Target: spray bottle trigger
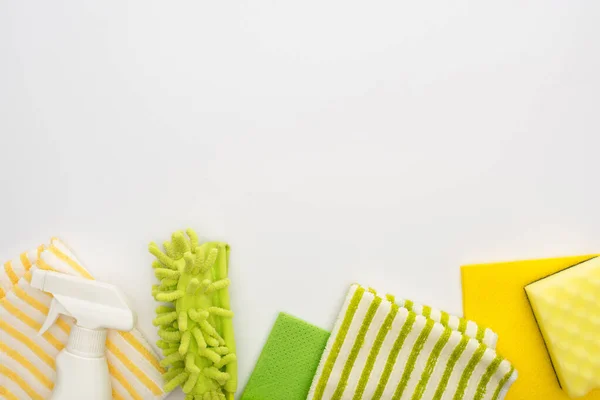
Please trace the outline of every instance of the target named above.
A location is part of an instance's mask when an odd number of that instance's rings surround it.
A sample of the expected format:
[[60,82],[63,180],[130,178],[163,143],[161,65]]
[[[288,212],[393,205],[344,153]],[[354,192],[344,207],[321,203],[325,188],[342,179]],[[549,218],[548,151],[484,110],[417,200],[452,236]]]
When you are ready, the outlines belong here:
[[68,311],[53,297],[49,310],[49,312],[43,324],[38,333],[39,335],[43,335],[55,322],[61,314],[69,315]]

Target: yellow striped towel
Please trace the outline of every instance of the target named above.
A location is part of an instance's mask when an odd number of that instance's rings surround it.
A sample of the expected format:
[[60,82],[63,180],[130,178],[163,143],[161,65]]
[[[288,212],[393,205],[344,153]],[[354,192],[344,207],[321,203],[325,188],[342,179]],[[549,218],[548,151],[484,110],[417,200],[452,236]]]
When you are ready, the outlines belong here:
[[[37,333],[46,317],[52,297],[30,286],[31,276],[30,269],[36,267],[93,279],[90,274],[60,240],[53,238],[48,246],[43,245],[34,250],[22,253],[18,259],[6,262],[0,270],[0,398],[12,399],[45,399],[50,396],[56,375],[55,358],[60,350],[65,346],[72,323],[71,318],[61,316],[53,326],[41,337]],[[109,369],[111,376],[114,399],[161,399],[165,397],[162,387],[163,381],[162,377],[163,369],[159,363],[159,358],[140,332],[135,328],[132,332],[109,331],[106,344]]]

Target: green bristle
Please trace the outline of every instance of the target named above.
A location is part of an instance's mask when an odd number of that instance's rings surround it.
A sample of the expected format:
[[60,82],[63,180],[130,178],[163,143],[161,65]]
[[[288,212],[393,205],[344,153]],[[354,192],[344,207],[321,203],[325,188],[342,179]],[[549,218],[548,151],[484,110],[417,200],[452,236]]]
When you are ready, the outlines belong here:
[[204,348],[199,350],[199,355],[208,359],[212,362],[215,363],[221,361],[221,357],[215,352],[209,348]]
[[177,376],[166,383],[163,388],[165,392],[169,392],[171,391],[182,384],[188,379],[189,375],[190,374],[186,372],[182,372],[177,375]]
[[175,285],[166,286],[162,284],[160,285],[159,286],[159,294],[160,292],[167,293],[172,292],[176,290],[177,290],[177,286]]
[[215,362],[214,366],[219,369],[220,369],[224,366],[236,360],[237,359],[235,354],[231,353],[224,356],[217,362]]
[[210,279],[206,278],[201,281],[200,286],[202,291],[205,292],[212,283],[212,282]]
[[160,314],[153,321],[153,325],[158,326],[162,325],[169,324],[177,319],[177,313],[176,311],[172,311],[172,312]]
[[202,268],[201,267],[201,272],[203,272],[207,271],[213,267],[215,263],[218,256],[218,249],[214,248],[210,250],[210,251],[207,258],[206,259]]
[[171,348],[171,347],[170,343],[163,340],[158,340],[156,344],[160,349],[166,349]]
[[205,255],[204,251],[202,247],[197,247],[195,251],[194,270],[193,268],[192,274],[195,275],[200,274],[204,266],[204,259]]
[[171,267],[173,266],[173,260],[161,251],[155,243],[151,243],[148,248],[150,253],[154,255],[164,266]]
[[192,253],[187,251],[184,255],[185,267],[184,271],[188,274],[192,274],[193,276],[194,264],[194,257]]
[[181,338],[181,335],[179,331],[168,331],[164,329],[162,327],[158,330],[158,334],[164,341],[171,342],[179,342]]
[[[224,340],[219,334],[216,330],[208,321],[204,320],[199,323],[201,330],[207,335],[217,340],[218,345],[213,347],[221,346],[225,344]],[[207,344],[208,342],[208,338],[204,337],[207,339]]]
[[179,361],[183,359],[181,355],[176,351],[175,352],[162,359],[159,364],[164,367],[168,366],[177,361]]
[[212,392],[207,392],[207,393],[203,395],[199,395],[194,398],[194,400],[225,400],[225,396],[224,394],[219,392],[214,391]]
[[155,310],[156,314],[161,314],[171,312],[175,310],[173,307],[163,305],[159,305]]
[[216,353],[220,355],[224,355],[229,354],[230,351],[229,350],[227,347],[215,347],[211,349],[216,352]]
[[160,350],[161,349],[165,350],[168,349],[177,349],[179,346],[178,342],[168,342],[163,340],[159,340],[156,344]]
[[[160,287],[163,288],[172,287],[176,287],[178,283],[179,279],[180,278],[163,278],[161,281]],[[168,291],[164,289],[163,289],[162,291]]]
[[194,327],[191,332],[199,348],[203,348],[207,347],[207,344],[201,331],[198,327]]
[[192,278],[188,284],[187,288],[186,293],[192,295],[198,290],[200,286],[200,282],[196,278]]
[[214,347],[218,347],[220,344],[220,342],[214,338],[206,335],[203,335],[206,342],[207,346]]
[[198,246],[199,240],[198,236],[195,231],[190,228],[189,227],[186,231],[186,233],[188,236],[190,240],[190,245],[191,249],[195,250]]
[[178,299],[183,297],[186,294],[181,290],[174,290],[176,291],[166,292],[161,292],[157,293],[155,297],[158,301],[167,302],[171,302]]
[[179,367],[177,368],[170,368],[167,372],[163,374],[163,378],[166,382],[172,379],[176,376],[180,374],[182,372],[184,372],[184,368]]
[[199,372],[201,371],[195,363],[195,358],[194,354],[190,353],[189,352],[186,356],[185,361],[185,369],[192,373]]
[[198,380],[199,376],[199,372],[195,372],[197,373],[191,373],[189,377],[185,383],[182,387],[182,391],[187,394],[191,392],[196,384]]
[[210,368],[205,368],[202,372],[208,377],[217,381],[219,384],[224,385],[230,378],[229,374],[225,372],[219,371],[217,368],[213,367],[208,367]]
[[208,318],[209,314],[207,311],[200,310],[200,311],[194,309],[190,309],[188,312],[189,318],[196,322],[200,322]]
[[178,259],[182,257],[185,253],[191,251],[190,246],[188,242],[185,238],[182,232],[178,231],[180,232],[175,232],[172,236],[172,242],[174,253],[174,258]]
[[201,329],[205,334],[215,338],[218,336],[218,333],[214,327],[205,319],[201,321],[200,320],[199,325]]
[[178,316],[178,326],[179,330],[183,332],[187,330],[188,328],[188,317],[187,312],[183,311],[181,311]]
[[177,348],[167,348],[162,350],[163,356],[168,356],[178,351]]
[[163,246],[168,256],[172,259],[177,259],[177,257],[175,255],[175,254],[172,243],[168,241],[164,241],[166,242],[163,242]]
[[214,391],[210,391],[212,392],[207,392],[203,395],[196,395],[193,400],[225,400],[225,396],[221,393]]
[[206,289],[206,293],[209,294],[215,291],[223,289],[229,286],[230,285],[230,281],[227,277],[226,279],[224,279],[212,282]]
[[191,338],[191,331],[187,331],[182,334],[181,342],[180,345],[178,349],[179,353],[183,356],[184,355],[188,352],[189,347]]
[[157,268],[153,271],[155,271],[155,275],[157,279],[170,278],[179,278],[180,274],[180,272],[172,269],[166,268]]
[[234,314],[231,310],[223,309],[225,308],[215,307],[209,307],[208,310],[209,313],[215,315],[222,317],[228,318],[232,318]]

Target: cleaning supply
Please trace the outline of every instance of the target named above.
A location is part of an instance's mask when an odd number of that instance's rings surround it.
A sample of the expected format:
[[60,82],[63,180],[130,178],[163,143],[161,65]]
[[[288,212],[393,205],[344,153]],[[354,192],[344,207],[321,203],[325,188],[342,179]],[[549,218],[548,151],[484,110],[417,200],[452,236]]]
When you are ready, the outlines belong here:
[[135,316],[128,306],[124,296],[115,286],[108,284],[49,271],[37,270],[33,272],[31,283],[32,287],[53,295],[53,299],[46,319],[38,334],[42,336],[61,314],[75,318],[75,323],[70,331],[68,345],[56,357],[57,377],[51,397],[54,400],[86,399],[95,400],[105,400],[112,399],[112,390],[105,353],[107,329],[115,329],[121,331],[131,331],[135,323]]
[[[56,356],[66,346],[72,323],[72,318],[60,316],[52,326],[41,336],[37,334],[47,317],[53,296],[31,287],[32,269],[36,266],[41,269],[91,279],[91,275],[65,244],[54,237],[50,243],[23,253],[6,264],[11,266],[11,274],[16,275],[14,286],[6,273],[0,273],[0,281],[6,291],[0,299],[0,398],[15,399],[45,399],[50,397],[56,378]],[[165,395],[161,388],[164,369],[160,366],[158,357],[141,332],[134,328],[131,332],[108,331],[105,354],[108,362],[112,391],[112,398],[118,400],[131,400],[162,399]],[[8,283],[2,279],[8,278]]]
[[[318,366],[330,333],[303,320],[281,313],[278,318],[269,336],[243,393],[242,400],[303,400],[307,397],[312,379]],[[398,299],[388,295],[387,300],[395,303],[397,307],[401,307],[416,314],[428,317],[454,331],[464,333],[483,343],[490,348],[494,348],[497,340],[497,335],[489,329],[482,327],[474,322],[455,316],[443,311],[405,299]]]
[[391,399],[410,398],[414,400],[423,399],[502,399],[518,375],[513,366],[484,343],[424,316],[396,305],[391,297],[385,298],[377,295],[374,290],[352,285],[326,347],[312,384],[308,399]]
[[153,287],[153,295],[157,301],[167,303],[158,307],[154,324],[160,327],[158,333],[161,339],[157,344],[163,351],[165,357],[160,364],[169,369],[164,375],[165,383],[164,390],[168,392],[180,385],[187,399],[232,399],[237,388],[237,366],[234,336],[228,289],[230,282],[228,275],[229,246],[223,243],[215,242],[199,244],[197,235],[193,230],[187,229],[187,237],[180,231],[174,233],[171,240],[163,244],[164,252],[154,243],[149,244],[149,250],[157,259],[153,264],[155,274],[161,283]]
[[42,245],[37,248],[21,253],[18,259],[6,261],[0,269],[0,299],[4,298],[7,292],[11,291],[13,286],[19,281],[37,260],[38,253],[42,251],[45,246]]
[[427,305],[422,305],[411,300],[394,298],[388,294],[387,299],[404,308],[417,314],[433,320],[451,329],[464,334],[481,342],[490,348],[495,349],[498,338],[498,335],[490,329],[482,326],[471,320],[453,315],[445,311],[440,310]]
[[594,388],[600,389],[600,257],[595,257],[525,286],[525,290],[544,340],[561,386],[571,397],[581,397]]
[[280,313],[276,320],[242,395],[241,400],[306,400],[311,383],[330,334],[325,330],[285,313]]
[[[500,339],[497,346],[498,352],[509,359],[519,371],[519,378],[511,388],[507,396],[507,400],[537,399],[558,400],[567,400],[571,398],[561,388],[552,367],[552,363],[537,325],[524,289],[527,285],[597,256],[593,254],[580,256],[546,259],[471,265],[463,266],[461,270],[462,276],[463,302],[465,317],[476,320],[489,327],[499,334]],[[594,390],[578,400],[600,400],[600,390]]]

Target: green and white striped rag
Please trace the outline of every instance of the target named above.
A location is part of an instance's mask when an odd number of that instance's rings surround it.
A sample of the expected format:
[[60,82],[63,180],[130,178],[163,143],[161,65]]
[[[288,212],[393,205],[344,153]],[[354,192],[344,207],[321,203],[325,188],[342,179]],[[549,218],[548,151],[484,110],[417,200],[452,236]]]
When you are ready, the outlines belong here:
[[400,307],[406,308],[407,310],[431,319],[455,331],[457,331],[482,342],[490,348],[495,349],[498,337],[496,333],[489,329],[481,326],[470,320],[452,315],[444,311],[439,310],[427,305],[421,305],[410,300],[400,299],[394,299],[392,295],[387,295],[386,299],[396,304]]
[[[496,343],[495,335],[482,331],[475,324],[474,337],[469,336],[450,325],[447,314],[433,315],[428,309],[411,311],[406,303],[395,304],[391,297],[383,298],[357,285],[352,285],[322,357],[308,396],[308,400],[337,399],[365,399],[458,400],[462,399],[491,400],[503,399],[508,389],[518,376],[510,363],[498,355],[490,346]],[[465,329],[465,322],[458,322]],[[419,315],[415,311],[431,316]]]

